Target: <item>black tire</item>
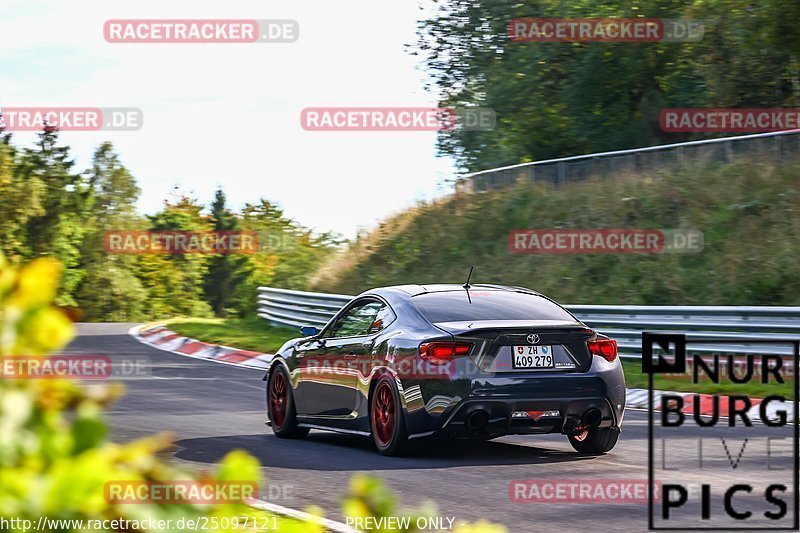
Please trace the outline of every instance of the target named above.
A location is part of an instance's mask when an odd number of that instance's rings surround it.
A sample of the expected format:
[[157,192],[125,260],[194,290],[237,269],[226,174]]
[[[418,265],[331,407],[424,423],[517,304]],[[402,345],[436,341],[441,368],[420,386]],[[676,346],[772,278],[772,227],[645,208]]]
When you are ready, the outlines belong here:
[[288,375],[285,369],[279,364],[270,375],[267,386],[266,397],[268,414],[273,433],[280,438],[296,439],[305,437],[309,432],[309,428],[303,428],[298,426],[292,391]]
[[602,454],[607,452],[614,448],[617,442],[620,432],[619,428],[610,427],[606,428],[595,428],[588,430],[584,440],[577,440],[580,438],[569,434],[568,439],[573,448],[578,452],[582,454]]
[[370,400],[370,424],[373,441],[379,453],[386,456],[399,456],[408,451],[409,443],[403,412],[397,388],[393,379],[388,376],[382,376],[377,382]]

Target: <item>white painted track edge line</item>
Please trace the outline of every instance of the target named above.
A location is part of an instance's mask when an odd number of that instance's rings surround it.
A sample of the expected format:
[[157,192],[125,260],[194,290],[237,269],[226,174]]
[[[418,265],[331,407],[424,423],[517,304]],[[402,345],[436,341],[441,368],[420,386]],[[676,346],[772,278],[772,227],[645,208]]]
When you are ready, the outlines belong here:
[[276,514],[296,519],[320,524],[329,530],[338,533],[360,533],[359,531],[343,523],[317,516],[301,511],[258,499],[248,498],[245,503],[254,508]]

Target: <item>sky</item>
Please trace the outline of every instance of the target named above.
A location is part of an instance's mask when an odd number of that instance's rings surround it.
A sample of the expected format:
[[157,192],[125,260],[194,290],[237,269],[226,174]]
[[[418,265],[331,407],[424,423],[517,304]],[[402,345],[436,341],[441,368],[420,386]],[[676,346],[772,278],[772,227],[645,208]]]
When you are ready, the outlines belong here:
[[[418,0],[275,1],[235,0],[202,3],[190,0],[132,0],[111,2],[100,0],[1,0],[0,13],[0,107],[134,107],[143,110],[143,126],[139,131],[61,132],[61,140],[72,147],[78,169],[87,168],[93,151],[103,140],[111,141],[143,191],[137,204],[141,213],[154,213],[177,188],[208,204],[221,185],[234,209],[263,197],[280,205],[288,216],[317,231],[334,231],[349,237],[372,227],[391,214],[449,191],[442,181],[456,176],[452,160],[436,156],[435,132],[327,132],[303,130],[299,121],[303,107],[435,107],[437,99],[423,88],[428,79],[418,57],[410,56],[404,45],[415,43],[417,22],[423,12]],[[299,39],[292,43],[216,44],[122,44],[105,42],[102,27],[108,19],[292,19],[299,23]],[[34,133],[16,133],[15,145],[28,147],[36,139]]]

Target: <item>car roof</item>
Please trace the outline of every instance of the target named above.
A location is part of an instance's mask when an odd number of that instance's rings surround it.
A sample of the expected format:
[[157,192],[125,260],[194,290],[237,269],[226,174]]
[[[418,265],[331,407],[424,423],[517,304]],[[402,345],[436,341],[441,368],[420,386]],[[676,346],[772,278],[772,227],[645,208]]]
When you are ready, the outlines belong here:
[[[401,291],[411,297],[430,293],[464,291],[463,285],[455,284],[428,284],[424,285],[414,284],[409,284],[405,285],[399,285],[380,288],[368,292],[387,290]],[[496,284],[471,284],[469,289],[491,290],[513,292],[520,292],[537,295],[542,295],[533,290],[524,287],[514,286],[508,286]]]
[[[424,285],[414,284],[408,284],[373,288],[360,294],[356,298],[375,296],[382,298],[394,305],[416,307],[412,302],[412,297],[429,294],[440,294],[465,291],[463,285],[455,284],[428,284]],[[471,284],[470,289],[474,291],[491,291],[533,295],[550,301],[560,306],[557,302],[538,292],[528,288],[517,286],[510,286],[495,284]],[[571,313],[565,309],[566,313]]]

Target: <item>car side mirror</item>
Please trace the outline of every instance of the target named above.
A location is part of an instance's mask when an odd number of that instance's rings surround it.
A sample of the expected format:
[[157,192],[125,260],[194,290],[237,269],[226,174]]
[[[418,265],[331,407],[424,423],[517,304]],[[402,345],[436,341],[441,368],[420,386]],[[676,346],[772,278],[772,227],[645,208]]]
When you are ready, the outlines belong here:
[[318,334],[319,332],[318,328],[314,326],[304,326],[300,328],[300,333],[305,336],[313,336]]

